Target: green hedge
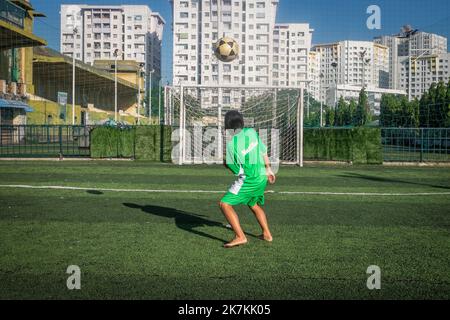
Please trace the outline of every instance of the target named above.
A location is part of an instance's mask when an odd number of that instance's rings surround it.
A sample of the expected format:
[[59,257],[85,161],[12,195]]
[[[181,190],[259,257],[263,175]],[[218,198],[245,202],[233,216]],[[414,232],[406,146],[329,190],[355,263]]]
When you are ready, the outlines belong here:
[[92,130],[90,136],[91,141],[90,145],[92,158],[134,158],[135,132],[134,128],[121,129],[110,127],[99,127]]
[[171,154],[172,150],[171,143],[171,135],[172,131],[170,127],[164,126],[140,126],[123,129],[108,127],[99,127],[92,130],[91,135],[91,158],[133,158],[141,160],[158,161],[167,162],[171,161]]
[[[381,164],[383,160],[381,140],[381,128],[352,128],[346,129],[318,128],[316,129],[305,129],[304,136],[304,160],[335,161],[351,162],[355,164]],[[171,137],[172,129],[168,126],[139,126],[126,129],[121,129],[109,127],[103,127],[95,128],[91,133],[91,158],[134,158],[140,160],[163,162],[170,162],[172,149]]]
[[172,146],[171,139],[172,129],[168,126],[138,126],[136,129],[136,149],[135,158],[139,160],[143,160],[167,162],[171,161]]
[[346,129],[319,128],[315,129],[305,129],[304,136],[304,158],[308,160],[339,161],[352,162],[355,164],[382,164],[382,160],[381,129],[377,128],[350,128]]

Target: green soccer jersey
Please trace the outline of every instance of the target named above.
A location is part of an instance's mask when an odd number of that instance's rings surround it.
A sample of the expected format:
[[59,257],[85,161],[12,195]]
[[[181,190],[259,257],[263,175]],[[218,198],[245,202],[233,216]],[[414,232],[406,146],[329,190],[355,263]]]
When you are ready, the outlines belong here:
[[267,148],[255,130],[251,128],[245,128],[235,135],[227,145],[227,165],[234,174],[239,175],[243,175],[246,177],[246,181],[259,180],[262,178],[266,178],[264,157],[267,153]]
[[267,148],[261,140],[254,129],[245,128],[239,133],[235,135],[227,145],[226,156],[227,165],[234,174],[238,176],[238,180],[231,186],[227,194],[222,198],[222,202],[232,205],[237,205],[244,204],[252,207],[257,204],[264,205],[264,194],[267,183],[267,178],[264,157],[267,153]]

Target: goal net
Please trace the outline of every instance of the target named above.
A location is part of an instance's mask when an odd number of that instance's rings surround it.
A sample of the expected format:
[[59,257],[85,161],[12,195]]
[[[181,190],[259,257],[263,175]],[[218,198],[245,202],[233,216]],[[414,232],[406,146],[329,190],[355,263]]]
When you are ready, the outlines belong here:
[[268,153],[272,163],[302,164],[302,143],[302,128],[300,119],[303,118],[303,90],[298,88],[258,87],[175,86],[165,88],[165,118],[165,124],[174,127],[174,132],[172,137],[173,147],[172,159],[177,164],[199,164],[222,163],[226,144],[231,137],[224,129],[224,118],[226,113],[231,110],[237,110],[243,114],[246,127],[252,127],[258,132],[262,140],[268,146]]

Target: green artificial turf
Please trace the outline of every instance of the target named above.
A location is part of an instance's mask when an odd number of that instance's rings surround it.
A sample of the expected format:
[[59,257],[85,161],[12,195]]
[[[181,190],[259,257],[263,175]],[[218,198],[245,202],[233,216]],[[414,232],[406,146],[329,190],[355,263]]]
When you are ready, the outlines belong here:
[[[266,208],[275,240],[271,245],[255,238],[261,230],[247,208],[238,209],[244,229],[248,232],[249,245],[231,250],[222,249],[222,244],[233,237],[218,209],[221,193],[137,192],[113,192],[100,189],[190,190],[224,191],[234,178],[224,168],[216,166],[183,167],[142,162],[0,162],[0,185],[67,186],[87,188],[83,190],[28,189],[0,187],[0,298],[89,299],[350,299],[450,299],[450,170],[446,168],[402,168],[374,166],[310,167],[281,167],[276,185],[268,188]],[[381,267],[381,290],[369,291],[366,286],[367,269],[371,264]],[[81,269],[81,290],[69,291],[66,286],[68,265],[78,265]],[[348,193],[382,193],[388,194],[441,193],[436,195],[390,196],[353,195]],[[342,195],[320,194],[286,194],[285,191],[347,193]]]

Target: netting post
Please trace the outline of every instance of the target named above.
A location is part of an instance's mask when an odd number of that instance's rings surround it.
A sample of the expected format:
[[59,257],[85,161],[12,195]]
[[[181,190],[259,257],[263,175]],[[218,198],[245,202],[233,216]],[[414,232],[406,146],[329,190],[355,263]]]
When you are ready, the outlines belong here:
[[222,126],[222,107],[220,102],[222,98],[222,91],[220,87],[218,92],[219,94],[218,117],[218,153],[219,153],[217,157],[219,161],[223,155],[223,149]]
[[277,128],[277,101],[278,89],[274,89],[273,100],[272,116],[273,116],[272,126],[273,128]]
[[303,151],[304,133],[303,131],[304,127],[303,123],[304,117],[304,92],[303,88],[300,88],[299,101],[298,99],[297,110],[297,162],[300,167],[303,167],[304,163],[303,162]]
[[167,98],[168,88],[166,85],[164,88],[164,125],[167,125],[167,112],[168,106],[167,102],[168,100]]
[[184,135],[185,116],[184,103],[184,90],[183,86],[180,86],[180,152],[179,165],[182,165],[184,161],[184,153],[185,149],[184,140],[185,136]]
[[174,94],[174,87],[170,88],[169,101],[169,109],[168,114],[169,112],[169,125],[173,126],[174,125],[174,121],[175,115],[174,117],[175,107],[174,102],[175,100],[173,96]]

